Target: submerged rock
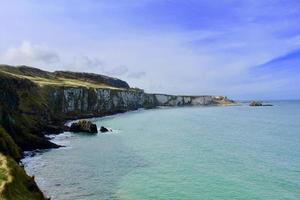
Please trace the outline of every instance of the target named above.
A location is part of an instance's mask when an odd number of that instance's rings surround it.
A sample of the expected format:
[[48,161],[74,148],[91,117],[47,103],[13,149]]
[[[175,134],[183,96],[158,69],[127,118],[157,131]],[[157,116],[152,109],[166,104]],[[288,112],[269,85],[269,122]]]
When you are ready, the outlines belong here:
[[111,131],[105,127],[101,126],[100,131],[101,132],[106,132]]
[[85,120],[80,120],[80,121],[73,123],[72,124],[70,128],[70,131],[73,132],[81,132],[94,133],[98,133],[97,126],[97,125],[92,123],[92,122]]

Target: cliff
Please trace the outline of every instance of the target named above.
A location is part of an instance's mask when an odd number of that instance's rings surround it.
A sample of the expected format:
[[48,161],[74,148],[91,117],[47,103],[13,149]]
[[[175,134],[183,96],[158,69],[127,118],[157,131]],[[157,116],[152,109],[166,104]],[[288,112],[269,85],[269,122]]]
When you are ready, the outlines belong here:
[[11,158],[18,162],[24,150],[30,150],[46,148],[54,148],[59,147],[55,144],[49,142],[45,136],[46,133],[57,133],[62,131],[61,127],[66,120],[73,119],[107,115],[117,113],[144,108],[153,108],[159,106],[178,106],[201,105],[221,105],[233,103],[224,96],[180,96],[160,94],[147,94],[143,90],[130,88],[126,82],[118,79],[106,76],[87,73],[63,72],[49,72],[26,66],[14,67],[6,65],[0,65],[0,152],[4,157]]
[[50,99],[49,105],[57,115],[62,115],[63,118],[74,118],[74,116],[82,117],[99,116],[132,110],[135,110],[139,108],[153,108],[159,106],[177,106],[200,105],[224,105],[222,104],[233,103],[225,97],[219,96],[179,96],[159,94],[147,94],[140,90],[119,90],[87,88],[82,87],[72,88],[50,87],[47,89],[48,95],[47,99]]
[[39,148],[47,148],[58,147],[44,138],[45,132],[60,131],[55,129],[54,126],[60,126],[65,120],[87,117],[101,116],[133,110],[141,108],[153,108],[159,106],[178,106],[201,105],[221,105],[233,103],[232,101],[222,96],[180,96],[160,94],[149,94],[139,89],[130,88],[126,82],[115,78],[99,75],[87,73],[57,72],[53,73],[26,66],[14,67],[6,65],[0,65],[0,125],[9,135],[14,143],[22,150],[31,150]]

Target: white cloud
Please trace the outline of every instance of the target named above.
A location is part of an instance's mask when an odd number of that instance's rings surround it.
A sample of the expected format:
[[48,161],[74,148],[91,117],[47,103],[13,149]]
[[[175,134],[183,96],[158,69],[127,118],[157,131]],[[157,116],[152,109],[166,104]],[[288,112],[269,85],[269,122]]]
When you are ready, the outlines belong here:
[[124,65],[119,65],[121,66],[114,67],[110,69],[109,69],[104,73],[111,76],[120,76],[124,75],[129,71],[128,67]]
[[146,72],[142,71],[138,71],[140,72],[135,72],[128,74],[128,76],[126,77],[134,79],[139,79],[145,76],[146,76]]
[[76,71],[95,72],[102,73],[104,70],[105,65],[103,61],[97,58],[93,58],[86,56],[82,56],[82,55],[80,56],[74,56],[68,64],[63,65],[65,70]]
[[69,64],[63,65],[66,71],[67,70],[74,71],[89,72],[107,75],[110,76],[120,76],[124,75],[129,71],[128,67],[124,65],[114,66],[110,65],[106,62],[96,57],[82,56],[76,56],[75,55]]
[[28,41],[24,41],[20,46],[16,47],[10,48],[5,52],[1,55],[1,60],[3,63],[7,63],[15,65],[34,65],[32,66],[41,65],[51,65],[59,63],[60,59],[59,55],[56,53],[50,50],[46,47],[41,45],[34,45]]
[[[264,81],[251,74],[251,70],[256,66],[292,51],[300,47],[298,15],[299,11],[298,7],[290,3],[278,4],[279,1],[272,2],[248,1],[242,2],[240,6],[236,3],[232,6],[221,0],[216,7],[222,12],[214,13],[214,7],[207,6],[207,10],[200,10],[206,8],[204,4],[198,1],[191,1],[184,3],[187,7],[178,7],[184,15],[173,16],[173,12],[169,12],[169,6],[162,6],[160,1],[148,8],[148,3],[156,1],[143,0],[133,4],[127,1],[114,1],[110,4],[92,1],[74,3],[72,7],[67,6],[67,2],[59,1],[49,1],[45,4],[28,3],[14,4],[13,9],[18,8],[16,12],[10,14],[4,6],[0,20],[5,26],[8,31],[0,32],[0,51],[5,50],[11,43],[15,43],[26,37],[33,43],[25,42],[19,47],[8,50],[1,57],[1,62],[9,64],[27,64],[50,70],[64,70],[83,71],[111,75],[128,81],[130,85],[143,88],[148,92],[156,92],[194,94],[223,94],[234,97],[258,94],[258,86],[260,85],[259,93],[273,92],[271,81]],[[292,83],[277,81],[277,85],[288,85]],[[21,24],[17,21],[21,17],[27,23]],[[165,1],[171,6],[177,2]],[[49,46],[38,45],[41,41]],[[189,10],[191,5],[195,5],[194,9]],[[199,9],[195,6],[203,4]],[[146,7],[141,12],[144,3]],[[12,18],[6,16],[18,16]],[[56,53],[48,49],[54,49]],[[25,30],[21,32],[16,30]]]

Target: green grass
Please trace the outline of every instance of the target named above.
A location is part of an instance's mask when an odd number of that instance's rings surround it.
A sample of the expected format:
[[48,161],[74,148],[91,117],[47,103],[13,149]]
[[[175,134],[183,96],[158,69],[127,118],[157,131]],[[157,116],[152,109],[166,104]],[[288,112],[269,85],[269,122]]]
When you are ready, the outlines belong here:
[[7,159],[6,159],[7,157],[2,154],[0,154],[0,194],[2,194],[2,192],[4,189],[6,185],[10,180],[11,182],[11,176],[10,176],[8,167],[7,163]]
[[20,151],[19,147],[17,146],[9,134],[0,126],[0,152],[2,152],[8,155],[9,155],[15,159],[18,160],[21,158]]
[[42,87],[45,86],[55,86],[74,87],[78,87],[95,88],[95,89],[99,88],[116,89],[120,90],[120,88],[116,88],[102,83],[95,83],[79,80],[75,79],[61,78],[62,77],[54,78],[47,78],[35,76],[28,76],[10,72],[6,71],[0,69],[0,72],[9,76],[16,77],[14,78],[28,79]]
[[0,192],[1,190],[4,186],[4,185],[8,179],[8,171],[6,167],[2,165],[5,164],[1,158],[0,161]]
[[35,183],[33,178],[29,177],[25,172],[23,168],[22,168],[12,159],[0,153],[0,199],[3,200],[43,200],[45,199],[43,195],[37,187]]

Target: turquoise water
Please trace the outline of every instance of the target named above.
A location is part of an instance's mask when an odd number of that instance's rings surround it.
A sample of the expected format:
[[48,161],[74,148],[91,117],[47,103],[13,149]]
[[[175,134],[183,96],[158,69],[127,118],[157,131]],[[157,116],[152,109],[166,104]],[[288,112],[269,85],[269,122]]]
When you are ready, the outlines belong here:
[[198,199],[209,200],[258,199],[265,200],[300,199],[300,101],[287,101],[285,102],[273,102],[274,107],[259,107],[255,108],[247,106],[217,107],[192,107],[146,110],[118,115],[101,119],[94,119],[98,126],[102,125],[114,129],[112,133],[89,136],[78,134],[64,133],[53,140],[68,147],[47,151],[32,158],[24,159],[26,169],[30,174],[34,174],[39,185],[46,194],[56,200],[85,200],[106,199],[135,200],[148,199],[177,200]]

